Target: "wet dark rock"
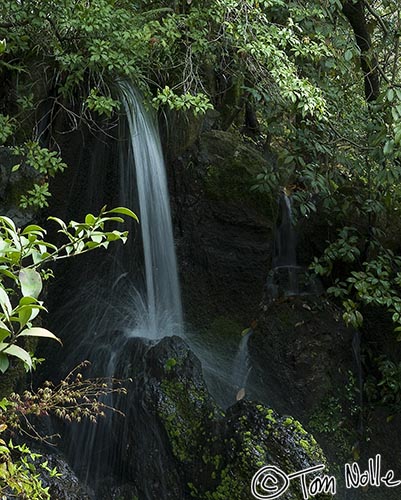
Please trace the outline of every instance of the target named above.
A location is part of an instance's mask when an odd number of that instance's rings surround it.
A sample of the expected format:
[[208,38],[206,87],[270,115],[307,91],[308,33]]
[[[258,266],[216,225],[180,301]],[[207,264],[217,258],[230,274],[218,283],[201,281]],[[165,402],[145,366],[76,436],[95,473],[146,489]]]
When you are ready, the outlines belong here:
[[[131,367],[135,367],[132,375],[134,379],[126,405],[126,418],[119,432],[125,446],[121,451],[121,469],[135,486],[138,498],[142,500],[164,499],[186,500],[190,498],[224,500],[248,500],[250,496],[250,483],[255,472],[264,465],[272,464],[290,472],[318,463],[326,463],[323,453],[311,435],[302,428],[301,424],[290,417],[280,417],[272,409],[256,403],[241,401],[225,412],[215,403],[204,382],[200,363],[183,340],[177,337],[167,337],[154,344],[142,339],[132,339],[124,348],[124,354],[120,360],[120,366],[125,368],[123,374],[129,377]],[[288,500],[299,499],[299,485],[294,484],[282,498]],[[101,496],[105,500],[113,497]]]
[[115,485],[115,478],[106,478],[103,484],[99,489],[98,498],[101,498],[103,500],[139,500],[136,488],[134,484],[129,483],[122,485]]
[[[241,500],[249,498],[250,480],[258,469],[265,465],[275,466],[285,472],[302,470],[316,464],[327,464],[322,452],[313,437],[305,431],[300,423],[291,417],[287,416],[280,416],[273,410],[263,405],[247,401],[240,401],[228,409],[225,416],[214,426],[215,434],[211,440],[213,444],[210,448],[210,461],[219,465],[216,469],[216,484],[212,498],[220,499],[231,498]],[[297,500],[303,496],[299,482],[291,482],[289,489],[279,497],[285,500]],[[322,495],[316,496],[321,499],[330,497]]]
[[57,468],[58,476],[51,477],[50,473],[40,468],[40,477],[44,487],[48,487],[51,500],[95,500],[93,493],[80,481],[63,456],[53,453],[42,453],[41,462],[47,461],[47,467],[51,469]]
[[35,215],[32,210],[21,209],[19,206],[21,195],[26,193],[40,177],[37,171],[23,163],[17,171],[12,172],[12,167],[20,162],[20,158],[12,154],[11,150],[6,147],[0,147],[0,210],[1,214],[12,218],[15,223],[18,227],[22,227],[32,222]]
[[[288,411],[306,420],[315,407],[320,405],[324,398],[336,388],[345,384],[348,376],[348,371],[353,369],[352,351],[351,347],[353,331],[345,327],[339,309],[323,297],[291,297],[265,305],[259,321],[257,332],[250,339],[249,346],[255,376],[260,376],[263,387],[276,386],[287,389],[271,402],[280,411]],[[269,393],[269,401],[273,397]]]
[[197,327],[209,327],[215,318],[223,316],[246,323],[255,317],[272,255],[272,229],[274,225],[269,195],[251,192],[256,176],[268,164],[263,155],[255,146],[245,143],[238,134],[216,130],[208,130],[201,134],[196,144],[169,164],[170,176],[170,189],[174,222],[176,229],[178,255],[184,307],[188,320]]

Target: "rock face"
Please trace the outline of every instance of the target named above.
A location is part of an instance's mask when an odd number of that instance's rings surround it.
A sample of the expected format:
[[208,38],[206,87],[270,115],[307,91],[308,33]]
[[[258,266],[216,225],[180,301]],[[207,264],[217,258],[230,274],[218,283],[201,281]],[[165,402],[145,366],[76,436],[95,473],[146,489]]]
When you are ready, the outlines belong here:
[[257,174],[267,165],[267,161],[256,148],[243,142],[237,134],[218,130],[207,130],[202,133],[194,146],[169,163],[171,200],[177,239],[177,248],[184,305],[187,319],[198,327],[209,327],[215,318],[225,317],[245,324],[255,317],[263,290],[264,282],[271,256],[272,234],[272,200],[266,195],[250,192]]
[[[119,363],[125,374],[133,376],[133,380],[126,403],[126,418],[121,428],[113,431],[124,438],[124,445],[121,449],[120,475],[130,479],[133,484],[120,498],[131,500],[134,494],[142,500],[164,499],[185,500],[192,498],[200,500],[247,500],[251,499],[250,486],[252,477],[260,467],[268,464],[274,465],[289,473],[319,463],[326,463],[323,454],[313,437],[302,428],[301,424],[290,417],[280,417],[275,411],[262,405],[242,400],[225,412],[217,406],[207,389],[203,379],[200,362],[181,338],[168,336],[155,344],[139,339],[133,339],[125,346]],[[293,483],[282,498],[286,500],[301,499],[300,485]],[[110,493],[100,496],[104,500],[114,498]]]
[[6,215],[13,219],[17,226],[22,227],[32,222],[34,215],[33,211],[24,210],[19,207],[19,203],[21,195],[26,193],[27,190],[32,188],[33,182],[40,180],[40,175],[33,168],[23,164],[17,172],[12,172],[12,167],[19,162],[19,158],[12,154],[9,148],[5,147],[0,147],[0,209],[1,215]]
[[50,478],[44,481],[45,485],[49,485],[49,493],[52,500],[92,500],[95,498],[80,481],[65,460],[60,457],[54,456],[45,456],[44,458],[48,459],[50,467],[56,467],[58,472],[61,474],[61,477],[54,479]]
[[40,478],[44,487],[49,487],[48,491],[50,495],[51,500],[94,500],[93,493],[88,490],[82,483],[68,464],[66,460],[62,455],[50,453],[41,453],[41,463],[47,460],[47,467],[50,469],[57,469],[58,476],[51,477],[51,475],[46,470],[40,469]]
[[289,411],[306,421],[312,412],[334,388],[345,386],[349,370],[353,369],[352,348],[353,332],[345,327],[339,311],[325,297],[291,297],[280,301],[272,302],[265,306],[259,319],[258,330],[251,338],[249,344],[253,367],[261,378],[265,387],[275,384],[274,377],[279,377],[278,386],[287,390],[281,391],[279,400],[272,401],[279,411]]

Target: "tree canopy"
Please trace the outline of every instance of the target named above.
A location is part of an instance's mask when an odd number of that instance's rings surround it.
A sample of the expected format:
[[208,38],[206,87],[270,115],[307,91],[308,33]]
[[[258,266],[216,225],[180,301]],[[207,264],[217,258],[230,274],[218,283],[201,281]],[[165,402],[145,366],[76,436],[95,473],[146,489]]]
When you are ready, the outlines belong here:
[[[166,106],[176,110],[188,109],[200,115],[213,107],[220,112],[220,127],[236,127],[263,149],[270,159],[270,166],[255,179],[254,189],[275,194],[282,186],[291,186],[299,217],[309,217],[318,211],[326,217],[331,228],[328,250],[312,264],[316,272],[336,276],[336,262],[351,264],[352,272],[361,274],[341,277],[330,290],[344,300],[347,319],[357,325],[360,321],[359,302],[377,303],[389,307],[398,326],[401,311],[398,299],[399,265],[394,255],[398,248],[392,237],[400,207],[401,86],[399,58],[401,27],[401,8],[396,0],[312,0],[308,1],[246,0],[127,1],[123,0],[23,0],[2,2],[0,9],[0,72],[3,83],[1,92],[0,139],[3,144],[18,146],[17,153],[31,157],[31,163],[45,171],[56,145],[52,141],[52,128],[59,113],[67,114],[72,130],[83,121],[93,123],[101,117],[110,120],[120,108],[114,84],[120,79],[133,80],[155,107]],[[47,193],[31,190],[31,197],[41,206],[46,205]],[[48,174],[65,167],[53,158]]]

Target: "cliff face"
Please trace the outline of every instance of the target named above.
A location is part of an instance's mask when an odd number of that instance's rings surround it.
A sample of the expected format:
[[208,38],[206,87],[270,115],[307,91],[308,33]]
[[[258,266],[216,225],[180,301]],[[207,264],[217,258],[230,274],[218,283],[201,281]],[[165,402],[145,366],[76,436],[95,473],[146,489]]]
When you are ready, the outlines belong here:
[[267,162],[257,149],[243,142],[238,134],[216,130],[210,130],[202,133],[194,144],[184,153],[169,163],[170,186],[174,221],[176,229],[178,258],[180,262],[180,275],[183,292],[184,309],[188,321],[198,327],[210,325],[218,318],[225,318],[239,322],[245,328],[257,313],[272,252],[273,228],[270,198],[250,191],[256,176]]
[[[267,403],[280,412],[294,415],[314,434],[331,461],[341,467],[348,459],[361,457],[361,465],[377,453],[381,453],[386,464],[391,468],[395,459],[393,443],[398,443],[400,419],[396,415],[383,431],[384,413],[379,408],[370,413],[362,402],[364,416],[361,420],[360,377],[365,377],[358,365],[361,361],[354,331],[345,327],[340,309],[324,295],[305,297],[286,297],[273,301],[267,296],[266,283],[272,260],[277,201],[250,192],[250,187],[269,160],[254,143],[246,142],[239,134],[211,129],[207,120],[205,130],[192,140],[186,136],[185,147],[174,155],[168,154],[168,167],[184,306],[187,322],[216,346],[221,346],[228,351],[239,344],[241,332],[252,324],[257,324],[249,341],[250,371],[246,397]],[[298,224],[298,259],[306,266],[325,249],[326,222],[317,215]],[[364,493],[365,498],[384,499],[396,498],[397,491],[381,488]],[[365,334],[385,351],[387,345],[381,331],[369,326]],[[376,316],[373,310],[367,317]]]

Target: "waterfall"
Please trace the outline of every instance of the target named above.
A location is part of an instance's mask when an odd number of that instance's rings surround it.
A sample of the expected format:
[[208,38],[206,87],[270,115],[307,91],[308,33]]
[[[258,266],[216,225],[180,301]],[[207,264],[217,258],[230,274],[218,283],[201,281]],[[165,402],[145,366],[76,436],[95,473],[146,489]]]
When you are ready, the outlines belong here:
[[[169,480],[163,469],[164,460],[171,452],[160,427],[149,424],[155,416],[149,415],[143,399],[147,388],[138,382],[142,363],[147,351],[162,337],[176,335],[184,336],[181,302],[166,175],[159,135],[154,117],[143,105],[141,95],[128,82],[120,82],[119,88],[126,119],[118,137],[119,154],[113,156],[111,179],[119,181],[110,186],[114,196],[113,204],[126,206],[139,214],[143,259],[133,258],[139,247],[135,239],[136,230],[134,226],[126,246],[116,245],[104,253],[92,254],[90,259],[82,259],[73,272],[64,271],[62,289],[52,316],[55,329],[65,341],[70,356],[60,361],[60,370],[64,373],[86,358],[92,362],[90,376],[133,377],[128,396],[106,400],[106,404],[122,411],[127,419],[107,411],[107,418],[94,426],[90,423],[73,424],[64,431],[67,453],[75,471],[97,490],[101,491],[110,476],[129,479],[135,466],[135,478],[147,500],[154,498],[148,488],[150,464],[152,481],[157,481],[164,492],[160,499],[168,498],[168,487],[162,485]],[[186,331],[185,340],[201,362],[204,376],[210,392],[222,406],[227,407],[234,403],[238,385],[245,386],[249,366],[247,336],[242,338],[238,360],[234,360],[236,347],[223,344],[217,335],[212,338]],[[106,177],[106,166],[98,161],[88,182],[88,164],[83,162],[78,183],[85,186],[80,202],[90,210],[97,211],[106,201],[107,192],[99,190],[96,175]],[[240,372],[245,367],[246,375],[240,375],[233,381],[233,362]],[[142,455],[149,455],[149,449],[153,454],[144,465]],[[100,207],[94,206],[93,200],[99,201]],[[91,158],[95,156],[96,150],[90,152]]]
[[235,358],[234,359],[232,371],[233,375],[233,384],[237,391],[237,400],[241,399],[245,396],[247,383],[249,375],[251,369],[248,344],[249,338],[254,331],[250,329],[246,333],[242,335]]
[[[141,329],[142,334],[151,338],[158,338],[175,333],[180,333],[183,321],[176,259],[171,219],[168,189],[162,150],[154,117],[143,107],[141,95],[128,82],[121,82],[120,87],[122,101],[128,121],[130,140],[127,162],[123,167],[121,175],[120,198],[123,204],[132,205],[132,195],[136,192],[130,183],[136,177],[145,265],[146,291],[145,323]],[[135,169],[136,176],[132,175]]]
[[274,251],[272,261],[272,269],[269,274],[266,285],[267,297],[273,300],[278,298],[303,295],[318,295],[323,292],[321,285],[317,278],[309,274],[306,268],[298,264],[297,257],[297,236],[296,227],[293,215],[292,197],[287,193],[285,188],[280,195],[278,205],[279,211],[274,242]]
[[[104,184],[113,194],[113,200],[107,200],[108,192],[100,189],[96,177],[105,177],[106,161],[102,165],[101,158],[93,168],[95,175],[88,180],[88,171],[91,164],[84,163],[78,171],[76,184],[85,186],[80,203],[96,213],[105,202],[127,206],[139,215],[143,258],[138,253],[138,242],[134,240],[137,230],[129,220],[130,237],[126,245],[117,244],[110,247],[107,252],[99,252],[72,263],[67,263],[59,274],[64,277],[62,287],[57,297],[53,315],[54,327],[65,341],[68,356],[60,361],[59,368],[63,375],[86,358],[92,362],[91,369],[87,376],[125,377],[129,366],[140,366],[144,347],[165,336],[182,335],[183,325],[181,301],[167,184],[163,155],[155,118],[142,104],[142,96],[128,82],[120,82],[119,87],[125,118],[121,124],[118,140],[113,146],[112,176],[113,185]],[[66,451],[76,472],[97,488],[109,474],[122,474],[126,425],[122,416],[107,412],[107,418],[95,426],[88,422],[70,425],[63,433],[66,437]],[[150,429],[147,417],[138,401],[130,401],[128,397],[115,398],[111,396],[105,403],[130,415],[140,433],[135,441],[143,443],[143,449],[152,440],[156,443],[161,439],[157,429]],[[77,203],[73,200],[70,209],[71,217],[76,218]],[[155,444],[155,448],[162,449],[162,444]],[[97,157],[95,149],[90,154]],[[136,394],[140,393],[140,388],[135,388]],[[137,337],[142,337],[142,345]],[[140,406],[134,411],[134,405]]]
[[273,268],[284,267],[293,267],[297,265],[296,250],[296,237],[295,226],[293,218],[292,198],[283,190],[283,191],[279,199],[279,223],[276,229],[276,235],[274,245]]

